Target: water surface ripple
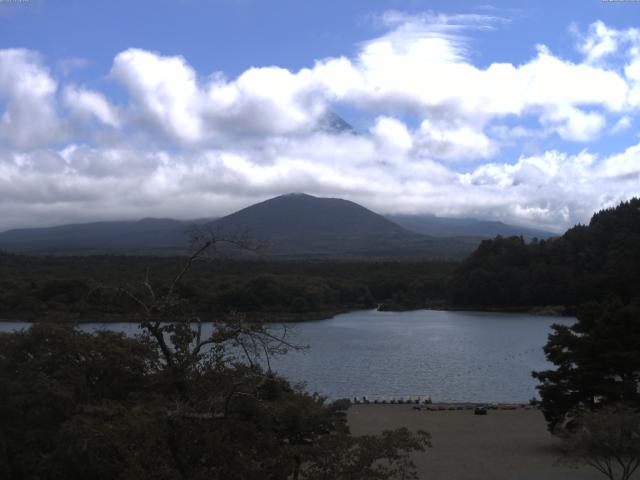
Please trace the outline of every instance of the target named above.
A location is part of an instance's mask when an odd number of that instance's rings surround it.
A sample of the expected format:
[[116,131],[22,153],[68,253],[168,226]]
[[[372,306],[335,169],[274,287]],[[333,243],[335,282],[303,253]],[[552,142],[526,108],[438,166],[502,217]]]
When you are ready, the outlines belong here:
[[[516,314],[420,310],[404,312],[381,312],[369,310],[342,314],[327,320],[288,324],[290,339],[296,343],[308,345],[308,349],[272,359],[273,369],[295,382],[305,382],[308,390],[333,398],[375,396],[431,395],[434,401],[505,402],[525,402],[537,395],[531,371],[549,368],[542,350],[553,323],[572,324],[576,319]],[[124,323],[106,324],[81,324],[82,330],[89,331],[104,328],[133,334],[138,333],[137,325]],[[19,322],[2,322],[0,332],[26,327]]]

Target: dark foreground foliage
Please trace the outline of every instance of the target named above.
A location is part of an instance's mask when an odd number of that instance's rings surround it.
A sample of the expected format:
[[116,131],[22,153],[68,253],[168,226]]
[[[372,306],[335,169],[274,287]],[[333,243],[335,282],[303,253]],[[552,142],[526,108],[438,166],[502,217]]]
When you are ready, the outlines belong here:
[[585,463],[598,471],[610,480],[629,480],[640,467],[640,409],[614,405],[587,412],[580,416],[579,426],[572,432],[564,437],[565,460],[570,464],[577,465]]
[[134,339],[112,332],[83,333],[70,326],[45,323],[35,325],[29,330],[0,336],[0,478],[21,479],[99,480],[126,479],[213,479],[228,480],[275,479],[368,479],[415,478],[409,454],[429,446],[429,434],[402,429],[377,436],[352,437],[346,423],[346,402],[326,403],[322,398],[308,394],[258,366],[233,357],[240,342],[265,341],[264,331],[239,324],[220,326],[211,338],[201,339],[195,330],[181,326],[162,326],[169,354],[163,353],[152,332]]
[[625,305],[617,301],[600,304],[587,304],[579,310],[577,322],[572,326],[555,325],[544,350],[548,360],[555,365],[556,369],[532,373],[541,383],[538,387],[542,399],[541,406],[551,431],[560,431],[564,428],[571,429],[585,411],[595,410],[608,405],[625,405],[631,407],[640,407],[640,304]]

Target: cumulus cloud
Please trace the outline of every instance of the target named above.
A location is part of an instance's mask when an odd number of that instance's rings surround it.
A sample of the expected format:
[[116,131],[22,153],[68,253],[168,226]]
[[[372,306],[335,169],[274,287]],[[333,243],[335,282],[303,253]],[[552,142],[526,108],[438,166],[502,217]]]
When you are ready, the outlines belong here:
[[585,60],[590,63],[600,63],[605,62],[620,53],[635,56],[639,55],[638,49],[640,42],[640,29],[636,28],[618,29],[611,27],[600,21],[596,21],[590,25],[586,32],[582,32],[574,25],[571,26],[571,30],[577,41],[577,49],[585,56]]
[[[289,191],[303,191],[322,196],[338,196],[351,199],[383,212],[431,212],[443,215],[473,215],[548,228],[556,230],[587,219],[592,211],[636,194],[640,170],[640,144],[621,153],[603,159],[586,151],[573,155],[552,150],[540,155],[519,158],[515,163],[485,163],[465,173],[455,173],[436,161],[408,162],[381,162],[376,139],[352,136],[347,139],[333,135],[318,133],[296,141],[270,141],[265,147],[267,158],[252,148],[192,151],[178,154],[163,150],[109,149],[72,145],[60,150],[14,155],[0,159],[0,213],[11,216],[10,209],[31,210],[51,202],[51,210],[62,216],[66,208],[70,218],[77,216],[78,204],[87,208],[91,218],[137,218],[150,215],[189,217],[215,216],[244,205]],[[52,215],[50,223],[59,217]]]
[[119,127],[121,123],[117,112],[102,93],[74,86],[70,86],[64,89],[64,103],[71,111],[73,115],[80,117],[80,119],[86,121],[95,118],[104,124],[113,127]]
[[601,21],[597,21],[590,25],[587,33],[581,33],[574,24],[571,29],[577,39],[577,48],[586,58],[587,62],[592,63],[597,63],[617,52],[619,48],[620,42],[625,35],[621,32],[615,29],[611,29]]
[[443,159],[452,160],[466,160],[470,158],[487,158],[496,153],[497,149],[495,144],[480,130],[464,124],[460,126],[445,124],[439,124],[423,120],[416,134],[416,146],[423,156],[432,156]]
[[[532,57],[516,64],[497,61],[481,67],[473,63],[473,34],[501,27],[502,19],[481,15],[413,15],[392,11],[376,18],[385,33],[359,44],[356,55],[319,59],[296,72],[276,66],[249,68],[233,79],[220,72],[197,72],[184,57],[131,48],[117,54],[110,69],[109,80],[125,88],[126,98],[115,101],[103,92],[54,78],[39,54],[26,50],[0,50],[0,204],[1,228],[45,222],[151,216],[199,217],[220,215],[252,202],[292,191],[349,198],[383,212],[427,212],[445,215],[471,215],[557,229],[585,220],[592,211],[638,193],[640,146],[631,146],[614,155],[597,155],[598,144],[607,132],[629,136],[640,104],[640,43],[636,30],[617,30],[597,22],[584,33],[574,29],[582,61],[567,61],[540,44]],[[357,132],[325,128],[327,116],[342,109],[355,112],[362,119]],[[535,155],[523,154],[522,140],[536,142]],[[589,148],[571,155],[571,143]]]
[[55,94],[57,90],[57,83],[52,77],[37,53],[23,49],[6,49],[0,51],[0,101],[6,101],[6,107],[0,116],[0,142],[20,148],[28,148],[62,140],[64,136],[64,130],[56,112]]
[[[482,130],[487,123],[509,116],[534,116],[546,130],[554,130],[562,139],[582,142],[601,132],[606,124],[605,117],[594,109],[617,113],[626,107],[628,85],[620,73],[587,63],[576,64],[554,56],[544,44],[539,46],[537,55],[523,64],[494,63],[485,68],[477,68],[468,59],[468,39],[462,34],[468,29],[493,28],[496,18],[478,15],[439,16],[425,15],[414,17],[392,12],[382,16],[382,23],[392,28],[387,34],[361,44],[359,53],[353,58],[331,58],[318,61],[311,67],[294,72],[278,67],[251,68],[232,80],[226,79],[220,72],[200,77],[184,58],[135,49],[126,50],[116,56],[111,73],[130,92],[132,117],[144,125],[153,125],[173,140],[187,144],[218,144],[230,138],[308,133],[334,103],[344,103],[376,115],[411,114],[430,124],[438,124],[434,135],[440,138],[432,155],[456,151],[455,145],[445,145],[446,138],[475,137],[483,140],[482,152],[461,157],[482,157],[497,150]],[[629,65],[629,79],[635,68]],[[448,124],[452,132],[444,132]]]
[[603,163],[601,169],[604,176],[611,179],[617,179],[635,181],[640,181],[640,144],[629,147],[622,153],[614,155],[606,159]]
[[111,75],[126,87],[132,100],[131,113],[139,122],[153,125],[179,143],[194,144],[206,142],[219,143],[229,137],[234,138],[238,137],[291,134],[311,129],[320,116],[325,112],[325,104],[322,100],[323,92],[312,87],[312,72],[306,68],[294,74],[280,67],[250,68],[233,81],[227,81],[222,74],[214,74],[205,79],[199,79],[192,67],[181,57],[169,57],[138,49],[130,49],[119,54],[115,57]]
[[386,161],[393,161],[399,159],[404,160],[409,153],[413,146],[413,138],[411,133],[405,124],[391,117],[382,116],[377,118],[375,124],[371,129],[371,133],[376,143],[376,147],[381,154],[381,158]]
[[638,193],[637,177],[640,170],[638,159],[639,146],[633,146],[622,154],[601,159],[585,150],[573,156],[557,151],[548,151],[540,155],[519,158],[515,164],[502,164],[494,163],[483,165],[471,172],[460,175],[461,182],[471,188],[476,187],[484,193],[491,192],[502,197],[502,202],[495,207],[507,218],[519,218],[526,223],[539,225],[551,229],[586,221],[594,210],[613,205]]
[[178,140],[195,141],[202,135],[201,119],[198,113],[199,103],[195,72],[182,57],[163,57],[154,53],[136,49],[131,49],[120,53],[115,57],[111,74],[128,89],[134,115],[160,129],[170,136]]

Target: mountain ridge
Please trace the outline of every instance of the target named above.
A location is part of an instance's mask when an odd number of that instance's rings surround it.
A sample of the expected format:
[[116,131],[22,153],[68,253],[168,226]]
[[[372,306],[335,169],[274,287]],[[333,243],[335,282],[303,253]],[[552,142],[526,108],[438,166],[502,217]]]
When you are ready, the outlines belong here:
[[521,236],[529,240],[535,238],[542,239],[560,235],[556,233],[540,229],[510,224],[494,220],[486,220],[475,218],[467,218],[441,217],[431,214],[393,214],[385,216],[407,230],[439,237],[464,236],[480,236],[486,238],[491,238],[497,236]]
[[152,254],[185,253],[189,245],[191,227],[206,229],[223,236],[243,235],[268,244],[267,254],[279,256],[396,256],[461,257],[471,252],[485,236],[472,235],[460,230],[461,235],[431,235],[410,228],[354,202],[345,199],[317,197],[303,193],[292,193],[279,196],[248,206],[222,218],[185,220],[147,217],[137,221],[106,221],[12,230],[0,234],[0,249],[24,253],[76,253],[81,254],[101,252],[118,253],[148,253]]

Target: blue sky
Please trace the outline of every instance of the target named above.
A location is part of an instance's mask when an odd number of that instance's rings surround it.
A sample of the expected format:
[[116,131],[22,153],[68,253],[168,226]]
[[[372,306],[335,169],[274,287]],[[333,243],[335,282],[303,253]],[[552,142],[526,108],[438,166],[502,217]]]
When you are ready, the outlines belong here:
[[105,2],[74,0],[51,1],[31,0],[24,3],[0,5],[1,18],[0,41],[5,46],[19,46],[40,51],[54,62],[70,58],[89,58],[96,68],[93,73],[99,75],[108,70],[116,53],[131,47],[155,50],[167,55],[184,55],[198,71],[222,70],[234,77],[250,66],[276,65],[292,69],[308,66],[315,59],[354,53],[357,44],[381,32],[371,17],[389,10],[418,14],[426,11],[448,13],[476,13],[502,16],[511,22],[503,28],[477,36],[477,56],[480,63],[495,61],[519,62],[533,55],[533,46],[542,41],[563,56],[576,59],[568,26],[574,22],[584,28],[597,19],[618,28],[636,27],[640,21],[640,7],[630,4],[587,0],[470,2],[464,1],[399,1],[353,0],[349,1],[251,0],[220,0],[128,1],[120,0]]
[[[571,1],[556,2],[376,1],[196,0],[108,2],[30,0],[0,3],[0,218],[0,228],[92,220],[153,216],[196,217],[220,215],[262,199],[293,191],[348,198],[381,212],[433,213],[451,216],[473,216],[560,230],[587,219],[593,211],[640,193],[640,142],[637,119],[640,100],[640,6],[637,2]],[[358,135],[326,130],[324,119],[333,111],[356,127]]]

